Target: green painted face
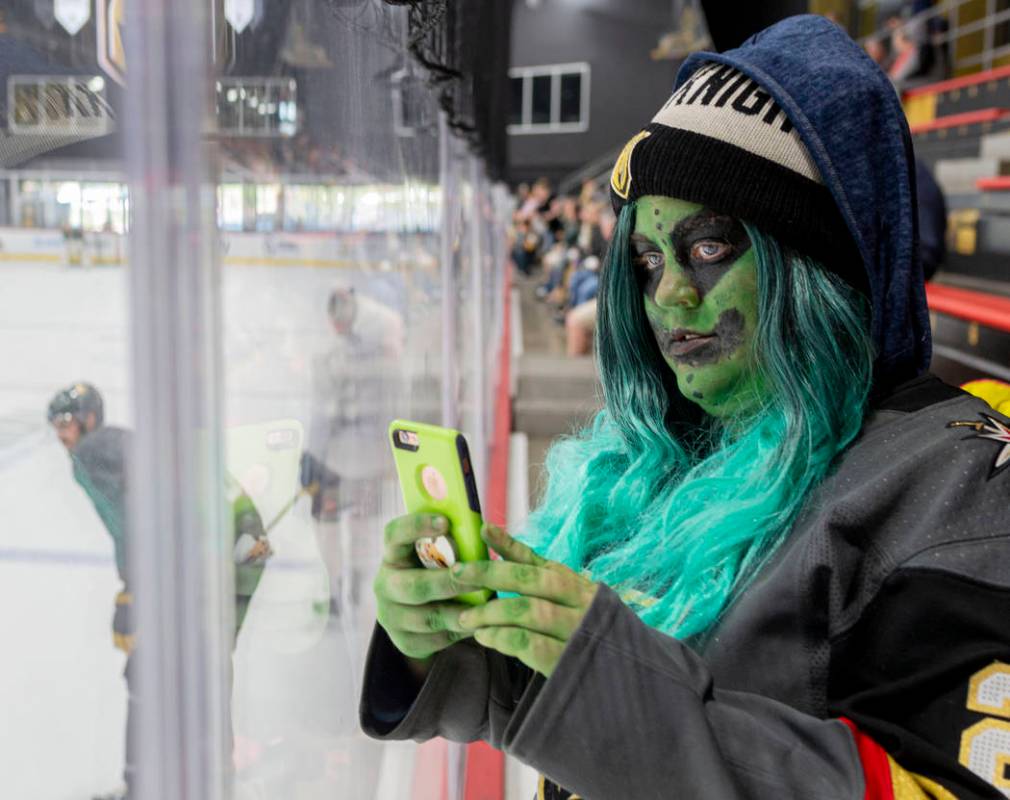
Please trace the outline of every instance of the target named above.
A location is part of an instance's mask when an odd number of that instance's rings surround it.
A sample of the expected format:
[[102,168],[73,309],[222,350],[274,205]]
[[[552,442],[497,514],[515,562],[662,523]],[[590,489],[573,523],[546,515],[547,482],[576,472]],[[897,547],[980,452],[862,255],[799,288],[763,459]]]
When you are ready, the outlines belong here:
[[763,394],[753,346],[758,314],[758,289],[756,259],[747,232],[740,221],[689,202],[662,196],[646,196],[638,199],[634,231],[630,240],[631,257],[644,297],[644,307],[662,354],[675,375],[681,393],[713,417],[727,417],[746,412],[758,404]]

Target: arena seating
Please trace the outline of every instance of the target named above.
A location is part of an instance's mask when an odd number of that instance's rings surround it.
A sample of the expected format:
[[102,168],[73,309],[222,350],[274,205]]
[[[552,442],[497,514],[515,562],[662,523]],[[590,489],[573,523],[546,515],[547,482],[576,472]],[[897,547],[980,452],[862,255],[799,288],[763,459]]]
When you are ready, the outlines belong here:
[[927,289],[937,355],[934,366],[948,381],[988,375],[1005,378],[1010,368],[1010,66],[987,71],[908,90],[902,97],[918,158],[930,166],[945,195],[948,207],[948,255],[944,266]]

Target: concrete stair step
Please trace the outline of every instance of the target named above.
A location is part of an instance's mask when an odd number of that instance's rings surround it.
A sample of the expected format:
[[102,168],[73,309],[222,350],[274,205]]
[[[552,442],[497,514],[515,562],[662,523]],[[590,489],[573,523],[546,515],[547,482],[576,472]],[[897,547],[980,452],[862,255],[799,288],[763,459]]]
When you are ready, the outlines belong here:
[[946,194],[952,195],[976,193],[976,181],[980,178],[1002,175],[1010,175],[1010,153],[1006,158],[996,157],[940,159],[935,164],[934,172],[937,182]]
[[1006,131],[1002,131],[997,133],[986,134],[980,137],[980,156],[986,158],[995,158],[1010,159],[1010,132]]
[[551,437],[575,432],[586,425],[600,408],[599,404],[593,400],[581,402],[565,401],[554,399],[532,399],[520,397],[515,400],[513,407],[514,429],[524,433],[531,437]]
[[517,397],[527,399],[550,399],[564,401],[571,400],[579,402],[589,401],[594,402],[602,393],[593,358],[571,358],[564,356],[525,354],[518,361]]

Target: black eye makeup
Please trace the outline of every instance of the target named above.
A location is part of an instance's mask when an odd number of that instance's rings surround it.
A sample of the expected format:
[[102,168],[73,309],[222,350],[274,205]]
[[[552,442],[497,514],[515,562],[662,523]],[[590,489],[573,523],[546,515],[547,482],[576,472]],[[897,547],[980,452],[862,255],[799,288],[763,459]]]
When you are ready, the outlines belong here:
[[[706,208],[678,222],[669,235],[669,242],[678,263],[702,297],[715,286],[741,256],[752,246],[745,228],[739,220]],[[651,238],[637,233],[631,236],[631,255],[643,292],[652,297],[659,285],[667,261],[659,243]]]
[[640,289],[650,297],[654,296],[664,273],[666,262],[666,257],[658,245],[650,239],[639,234],[633,234],[630,238],[631,259]]

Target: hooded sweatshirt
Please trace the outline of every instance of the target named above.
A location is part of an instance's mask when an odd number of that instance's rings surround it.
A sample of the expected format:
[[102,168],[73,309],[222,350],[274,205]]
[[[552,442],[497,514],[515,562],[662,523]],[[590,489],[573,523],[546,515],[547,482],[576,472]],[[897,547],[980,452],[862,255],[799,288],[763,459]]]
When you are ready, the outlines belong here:
[[549,679],[468,640],[439,653],[423,685],[412,683],[405,662],[380,627],[373,636],[363,690],[360,721],[373,737],[488,741],[547,775],[542,797],[602,799],[660,798],[889,800],[1010,797],[1010,422],[981,402],[927,374],[930,351],[928,316],[917,255],[914,167],[907,124],[888,80],[839,27],[818,16],[787,18],[725,54],[696,53],[681,67],[677,87],[708,61],[729,64],[759,82],[790,117],[828,187],[863,259],[873,311],[872,333],[878,352],[873,399],[859,438],[841,455],[835,471],[812,492],[785,543],[704,640],[684,642],[646,626],[606,585],[601,587]]

